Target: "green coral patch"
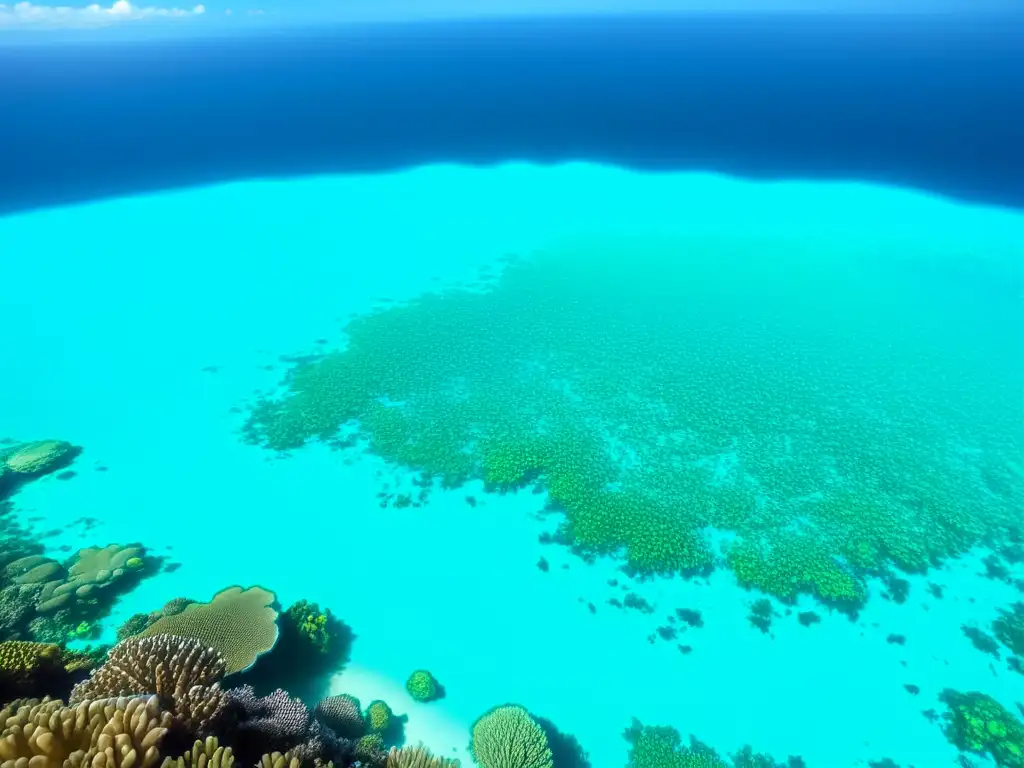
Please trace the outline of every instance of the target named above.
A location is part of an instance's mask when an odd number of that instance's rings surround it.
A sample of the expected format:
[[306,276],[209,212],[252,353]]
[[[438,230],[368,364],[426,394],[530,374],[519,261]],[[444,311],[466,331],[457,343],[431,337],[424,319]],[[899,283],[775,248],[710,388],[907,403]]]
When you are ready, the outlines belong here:
[[255,403],[244,430],[250,442],[285,451],[352,427],[375,453],[452,487],[475,478],[500,491],[538,484],[564,516],[563,533],[581,552],[619,555],[638,573],[688,573],[725,565],[746,585],[787,600],[803,592],[827,601],[862,603],[870,576],[899,571],[921,572],[982,542],[994,544],[1012,530],[1024,499],[1024,476],[1005,470],[1020,461],[1024,359],[1017,353],[1024,340],[1018,295],[1000,286],[1013,285],[1013,253],[1004,261],[903,241],[864,242],[853,228],[816,239],[743,231],[735,235],[604,241],[565,246],[509,263],[486,290],[454,289],[426,295],[349,321],[345,350],[300,362],[289,372],[283,392]]

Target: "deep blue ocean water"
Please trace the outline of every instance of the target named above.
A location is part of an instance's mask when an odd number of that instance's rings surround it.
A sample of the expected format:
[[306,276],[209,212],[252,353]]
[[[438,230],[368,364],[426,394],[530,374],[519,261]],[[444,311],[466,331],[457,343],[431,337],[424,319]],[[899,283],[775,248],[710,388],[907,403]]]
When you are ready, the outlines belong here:
[[95,44],[67,43],[0,48],[0,211],[225,179],[341,171],[379,171],[435,162],[488,163],[509,160],[549,162],[588,160],[644,169],[708,170],[758,178],[854,179],[901,185],[1001,205],[1024,206],[1024,24],[1018,16],[700,16],[450,22],[284,31],[224,39],[183,39]]

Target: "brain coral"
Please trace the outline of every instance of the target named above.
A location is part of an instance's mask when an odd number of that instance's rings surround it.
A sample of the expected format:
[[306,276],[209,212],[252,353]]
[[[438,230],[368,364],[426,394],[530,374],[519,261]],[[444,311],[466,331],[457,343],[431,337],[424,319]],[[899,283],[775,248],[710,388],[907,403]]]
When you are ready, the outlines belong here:
[[512,704],[493,709],[477,720],[473,727],[470,748],[473,759],[483,768],[553,768],[553,756],[545,733],[524,708]]
[[218,652],[195,639],[168,635],[129,638],[121,642],[110,651],[107,661],[71,691],[70,703],[74,705],[84,701],[121,696],[156,694],[162,705],[174,714],[176,719],[191,731],[205,731],[224,708],[227,699],[216,683],[225,675],[226,664]]
[[219,652],[226,662],[226,674],[233,674],[249,668],[259,656],[271,650],[276,643],[278,632],[276,620],[278,613],[273,606],[276,599],[274,593],[259,587],[244,589],[238,585],[222,590],[208,603],[192,603],[176,614],[163,617],[148,627],[140,636],[164,634],[193,638]]
[[6,768],[29,765],[33,768],[64,768],[68,766],[93,766],[107,768],[152,768],[160,763],[159,744],[171,725],[171,714],[161,711],[156,697],[138,697],[100,700],[82,703],[76,707],[66,707],[58,700],[6,708],[0,711],[0,764]]

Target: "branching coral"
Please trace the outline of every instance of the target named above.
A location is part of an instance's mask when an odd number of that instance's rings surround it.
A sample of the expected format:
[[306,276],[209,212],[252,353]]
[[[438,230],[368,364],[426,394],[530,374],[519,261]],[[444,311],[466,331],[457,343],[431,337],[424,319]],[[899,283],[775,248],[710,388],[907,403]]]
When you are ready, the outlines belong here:
[[279,689],[264,697],[257,697],[252,687],[246,685],[229,690],[227,694],[232,717],[230,729],[236,740],[245,744],[247,753],[257,753],[286,752],[301,744],[306,736],[309,725],[309,712],[299,699],[291,698],[286,691]]
[[0,723],[4,724],[0,737],[0,764],[8,768],[25,765],[35,768],[64,768],[93,765],[108,768],[152,768],[160,763],[159,745],[172,723],[171,714],[161,711],[156,697],[106,699],[86,702],[74,707],[66,707],[59,701],[47,701],[0,710]]
[[404,747],[400,749],[392,747],[387,756],[386,768],[460,768],[460,761],[451,759],[433,756],[424,746],[420,745],[415,747]]
[[226,696],[217,683],[225,674],[226,664],[218,652],[194,639],[163,634],[122,641],[112,649],[106,662],[92,673],[91,677],[74,687],[70,700],[72,704],[108,697],[156,694],[166,709],[172,712],[177,720],[191,732],[206,732],[226,706]]
[[143,631],[142,636],[165,634],[193,638],[218,651],[226,661],[228,675],[248,669],[260,655],[272,649],[277,639],[277,612],[274,608],[275,597],[273,593],[259,587],[244,588],[233,586],[220,592],[208,603],[192,603],[176,614],[163,616]]
[[472,728],[470,751],[475,762],[482,768],[553,768],[553,758],[545,732],[523,707],[507,705],[491,710],[476,721]]

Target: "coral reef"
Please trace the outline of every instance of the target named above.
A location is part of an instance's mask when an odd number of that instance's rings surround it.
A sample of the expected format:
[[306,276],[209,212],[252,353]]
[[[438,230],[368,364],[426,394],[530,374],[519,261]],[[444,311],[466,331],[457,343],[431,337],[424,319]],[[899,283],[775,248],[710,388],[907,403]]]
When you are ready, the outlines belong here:
[[382,734],[388,731],[392,726],[393,713],[388,705],[384,702],[380,700],[375,700],[367,707],[365,719],[371,732]]
[[[975,332],[966,335],[941,305],[971,300],[957,281],[917,283],[887,259],[868,258],[837,243],[826,259],[803,248],[779,248],[766,260],[752,242],[656,241],[561,248],[510,262],[489,290],[453,290],[427,295],[350,320],[344,350],[298,361],[274,393],[253,405],[244,438],[274,450],[292,450],[312,439],[329,441],[351,423],[370,451],[451,488],[476,479],[501,490],[537,484],[564,518],[558,536],[582,555],[620,556],[634,573],[692,573],[723,566],[733,569],[742,584],[788,601],[805,592],[827,604],[863,604],[869,578],[904,571],[918,573],[1013,529],[1024,501],[1024,474],[1016,470],[1024,375],[1004,324],[1019,308],[1004,303],[972,316]],[[708,530],[729,532],[722,557],[712,548]],[[950,453],[949,434],[976,448],[970,455]],[[920,314],[906,323],[910,305]]]
[[10,485],[43,476],[68,466],[80,454],[81,449],[67,442],[58,440],[38,440],[0,448],[0,485],[0,489]]
[[386,768],[460,768],[460,761],[433,756],[424,746],[420,745],[415,747],[392,748],[388,753],[387,757]]
[[325,654],[330,650],[332,639],[332,634],[329,627],[330,617],[330,611],[321,611],[317,604],[301,600],[288,608],[282,618],[282,624],[289,624],[297,636],[302,638],[303,642],[316,651]]
[[259,587],[244,589],[238,585],[222,590],[208,603],[191,603],[177,613],[163,616],[148,626],[140,635],[145,636],[166,634],[195,639],[219,652],[227,663],[227,674],[240,672],[252,666],[260,656],[273,648],[278,637],[277,618],[278,614],[274,607],[275,597],[273,593]]
[[177,721],[193,732],[207,732],[224,709],[227,699],[218,684],[225,674],[226,664],[218,652],[194,639],[164,634],[140,638],[130,638],[117,644],[110,652],[106,662],[92,672],[91,676],[73,688],[69,701],[73,706],[84,701],[123,696],[155,694],[164,708],[172,713]]
[[42,693],[61,693],[70,688],[77,673],[83,673],[93,666],[93,659],[86,653],[68,651],[55,644],[20,641],[0,641],[0,703],[23,697],[32,697]]
[[232,768],[234,761],[234,756],[230,747],[222,747],[216,737],[210,736],[203,740],[197,740],[189,751],[176,759],[166,758],[162,764],[161,768]]
[[281,613],[278,619],[279,634],[273,651],[262,656],[247,674],[247,678],[258,690],[267,691],[281,687],[300,694],[303,698],[312,701],[323,697],[328,691],[317,682],[324,680],[325,672],[340,671],[347,661],[353,638],[352,630],[328,610],[321,610],[316,603],[300,600]]
[[16,596],[23,601],[31,601],[34,613],[40,618],[51,618],[51,624],[62,629],[64,635],[76,636],[93,621],[103,616],[117,597],[133,588],[139,580],[153,571],[157,559],[147,556],[145,548],[137,544],[125,546],[111,544],[103,548],[85,548],[63,563],[39,554],[25,556],[8,563],[4,569],[3,580],[21,589]]
[[553,758],[545,732],[524,708],[514,705],[506,705],[492,709],[477,720],[472,727],[470,750],[473,760],[482,768],[553,768]]
[[947,706],[944,721],[944,731],[949,741],[962,751],[991,755],[1000,768],[1024,768],[1024,725],[1008,710],[990,696],[977,692],[961,693],[947,688],[939,697]]
[[415,700],[422,702],[428,702],[436,700],[443,696],[443,689],[430,672],[425,670],[417,670],[411,674],[406,683],[406,689]]
[[367,724],[362,713],[359,700],[351,695],[343,694],[327,697],[320,700],[314,710],[314,717],[329,727],[341,738],[357,739],[366,734]]
[[0,714],[0,764],[7,766],[29,765],[33,768],[65,768],[69,766],[105,766],[109,768],[152,768],[160,763],[160,743],[172,725],[170,714],[160,710],[155,696],[107,699],[85,702],[75,707],[66,707],[58,700],[6,708]]
[[128,618],[117,630],[116,634],[118,642],[129,637],[141,634],[153,624],[165,616],[172,616],[182,612],[185,607],[197,601],[182,597],[169,600],[161,610],[135,614]]
[[680,733],[674,728],[663,726],[645,726],[635,719],[623,735],[630,744],[628,768],[801,768],[804,764],[801,758],[791,757],[784,763],[778,763],[768,755],[756,753],[747,745],[729,759],[723,758],[712,748],[691,736],[689,745],[683,745]]

